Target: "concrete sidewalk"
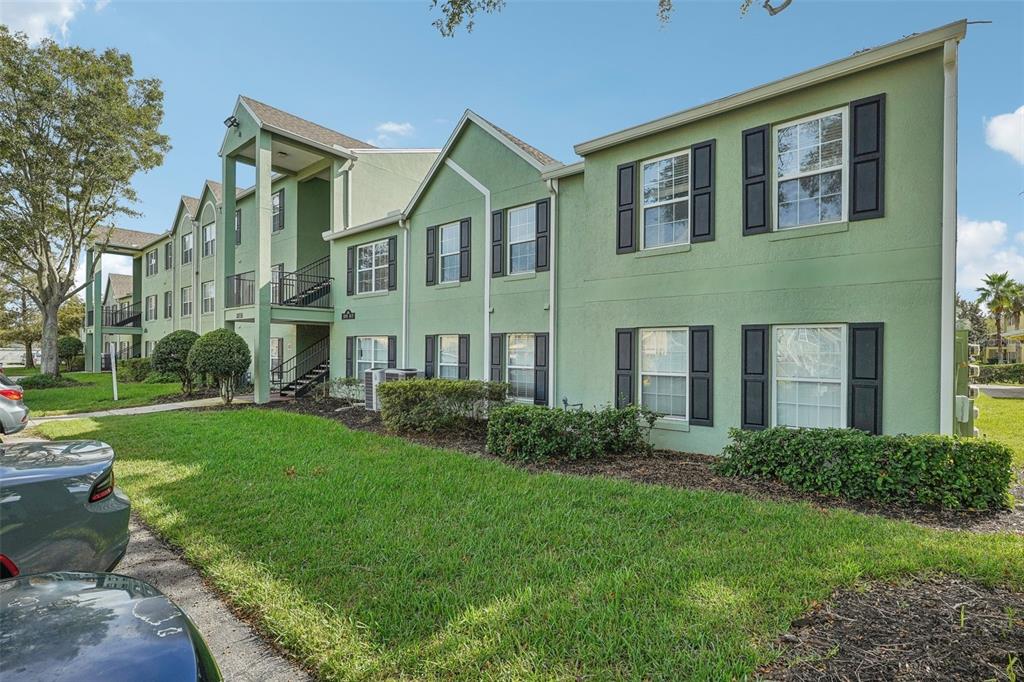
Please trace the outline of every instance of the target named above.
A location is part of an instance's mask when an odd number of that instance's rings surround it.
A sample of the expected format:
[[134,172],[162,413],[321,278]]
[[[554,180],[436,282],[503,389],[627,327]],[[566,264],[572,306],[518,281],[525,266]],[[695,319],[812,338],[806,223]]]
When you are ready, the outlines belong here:
[[[47,416],[31,418],[28,424],[29,428],[42,423],[61,420],[144,414],[214,406],[222,404],[220,397],[193,400],[123,408],[117,408],[92,412]],[[251,404],[253,400],[253,395],[235,396],[233,404]]]

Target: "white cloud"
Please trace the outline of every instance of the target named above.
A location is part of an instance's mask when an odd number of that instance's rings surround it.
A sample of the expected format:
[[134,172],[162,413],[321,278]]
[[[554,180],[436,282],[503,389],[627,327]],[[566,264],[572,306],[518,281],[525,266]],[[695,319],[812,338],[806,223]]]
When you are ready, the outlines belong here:
[[1009,272],[1010,276],[1019,280],[1024,279],[1024,252],[1014,242],[1024,243],[1024,233],[1018,234],[1011,243],[1007,223],[999,220],[981,221],[972,220],[964,216],[958,216],[958,233],[957,256],[958,263],[957,288],[965,298],[974,299],[985,275],[994,272]]
[[401,122],[387,121],[377,125],[375,128],[377,135],[369,141],[373,144],[380,146],[386,146],[394,144],[398,138],[408,138],[415,134],[415,127],[410,122]]
[[985,121],[985,132],[986,142],[991,148],[1010,154],[1019,164],[1024,164],[1024,106],[1020,106],[1016,111],[999,115]]
[[[62,39],[67,37],[70,23],[87,4],[86,0],[3,0],[0,4],[0,23],[6,24],[12,31],[25,33],[33,44],[45,38]],[[109,4],[110,0],[94,0],[91,4],[97,12],[101,11]]]

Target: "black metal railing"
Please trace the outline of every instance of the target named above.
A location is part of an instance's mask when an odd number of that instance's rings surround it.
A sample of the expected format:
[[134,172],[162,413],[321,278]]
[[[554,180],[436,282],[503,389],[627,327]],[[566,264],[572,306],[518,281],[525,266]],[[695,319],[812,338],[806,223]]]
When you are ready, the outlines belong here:
[[128,359],[141,357],[141,347],[137,347],[132,344],[117,349],[113,354],[109,352],[105,352],[101,354],[101,362],[100,371],[111,371],[111,356],[115,357],[118,362]]
[[138,303],[125,306],[105,306],[102,310],[102,320],[103,326],[116,327],[137,327],[141,326],[141,314],[142,306]]
[[329,337],[325,337],[300,352],[293,357],[271,367],[270,374],[271,391],[278,393],[292,393],[296,395],[300,395],[325,379],[329,371],[329,362],[330,350]]
[[256,292],[254,271],[244,273],[238,274],[226,277],[225,296],[225,307],[230,308],[255,304],[255,290]]
[[330,257],[324,257],[294,272],[274,272],[272,279],[272,304],[286,306],[321,308],[330,308],[332,280],[330,276]]

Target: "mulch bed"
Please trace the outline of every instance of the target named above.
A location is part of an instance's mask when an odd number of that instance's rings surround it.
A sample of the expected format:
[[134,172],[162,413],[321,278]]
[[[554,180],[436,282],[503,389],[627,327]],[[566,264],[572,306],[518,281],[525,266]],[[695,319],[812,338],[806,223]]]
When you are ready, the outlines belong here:
[[[713,467],[718,458],[709,455],[656,451],[653,455],[629,456],[570,461],[557,460],[535,463],[505,462],[533,472],[551,472],[583,476],[604,476],[679,488],[742,494],[759,499],[778,501],[803,501],[820,508],[843,509],[908,521],[935,528],[981,532],[1007,532],[1024,535],[1024,472],[1017,472],[1017,482],[1011,491],[1018,502],[1012,511],[979,512],[959,511],[920,507],[885,505],[869,501],[846,500],[814,493],[797,491],[778,481],[729,477],[717,474]],[[350,428],[384,434],[388,434],[377,413],[334,399],[317,400],[301,399],[287,402],[271,403],[267,407],[315,415],[339,421]],[[407,440],[434,447],[452,449],[483,457],[494,458],[485,449],[486,432],[482,430],[478,433],[437,436],[426,434],[403,436]]]
[[1024,678],[1024,595],[1000,589],[988,589],[956,578],[944,577],[897,584],[873,583],[839,591],[796,621],[777,643],[783,653],[775,663],[759,671],[761,679],[797,682],[827,680],[1008,680],[1011,668],[1017,678]]

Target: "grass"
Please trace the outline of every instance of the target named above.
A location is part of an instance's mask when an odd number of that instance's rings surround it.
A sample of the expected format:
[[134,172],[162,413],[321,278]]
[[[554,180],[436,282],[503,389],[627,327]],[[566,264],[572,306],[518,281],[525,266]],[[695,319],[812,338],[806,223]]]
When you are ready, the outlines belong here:
[[976,404],[979,408],[979,416],[976,422],[976,426],[984,436],[1003,443],[1010,447],[1014,452],[1014,464],[1019,468],[1024,468],[1024,399],[998,399],[982,394],[976,399]]
[[607,479],[531,474],[496,462],[346,428],[334,422],[299,414],[247,408],[229,411],[187,412],[55,422],[42,427],[50,438],[102,438],[118,450],[117,476],[143,519],[182,550],[228,598],[295,657],[327,679],[733,679],[747,676],[773,657],[772,642],[791,620],[836,589],[866,579],[935,572],[952,572],[986,583],[1024,589],[1024,537],[930,531],[910,524],[796,504],[764,502],[736,495],[680,490]]
[[3,372],[10,376],[25,376],[37,374],[39,373],[38,368],[14,367],[4,367]]
[[96,373],[74,372],[62,373],[63,377],[75,380],[82,385],[43,389],[26,389],[24,400],[31,412],[32,417],[48,416],[97,411],[108,409],[139,406],[152,403],[155,398],[180,392],[180,383],[156,384],[132,383],[119,382],[119,401],[113,401],[112,378],[111,373]]

